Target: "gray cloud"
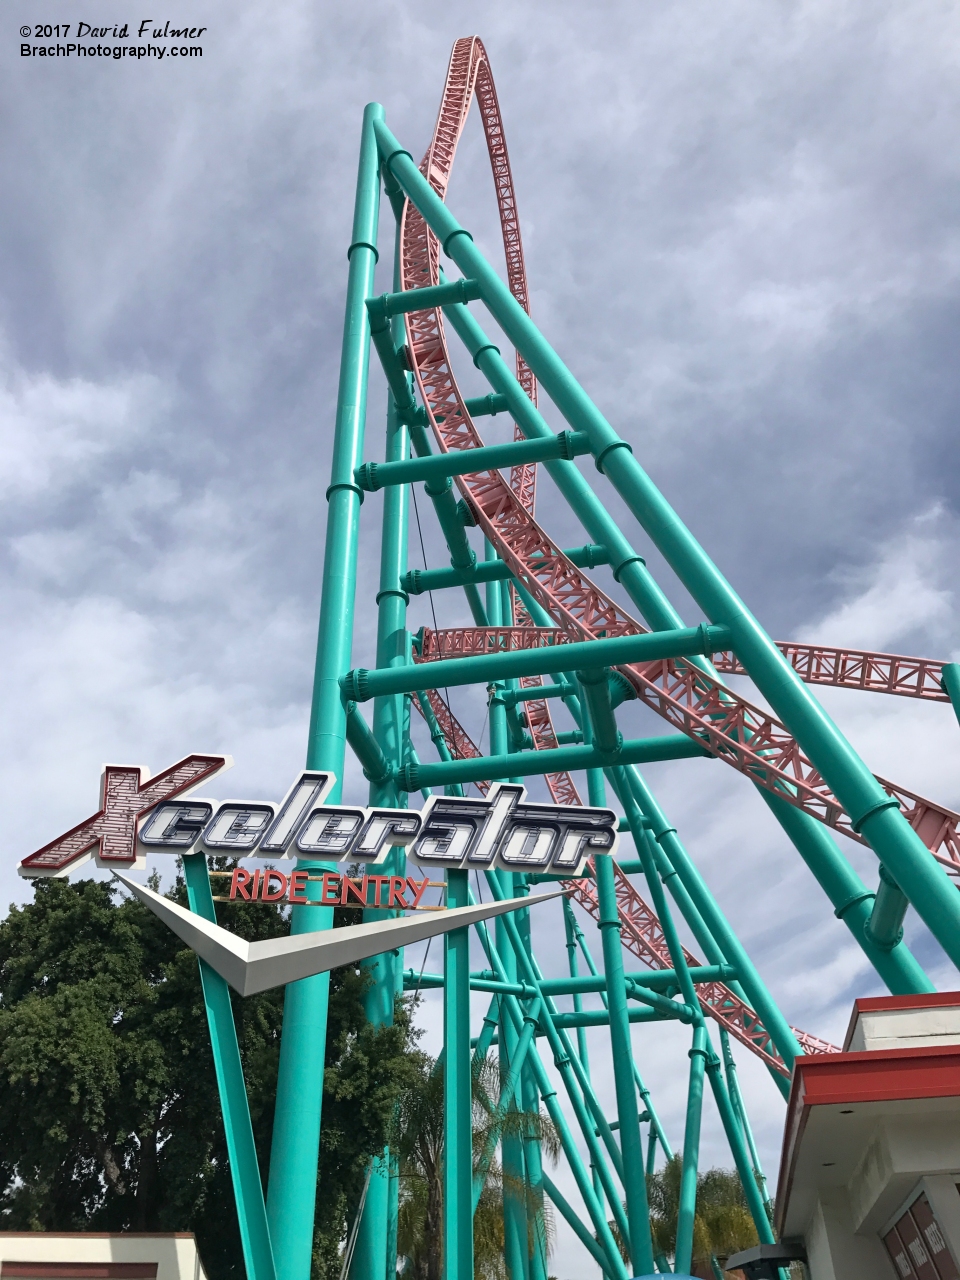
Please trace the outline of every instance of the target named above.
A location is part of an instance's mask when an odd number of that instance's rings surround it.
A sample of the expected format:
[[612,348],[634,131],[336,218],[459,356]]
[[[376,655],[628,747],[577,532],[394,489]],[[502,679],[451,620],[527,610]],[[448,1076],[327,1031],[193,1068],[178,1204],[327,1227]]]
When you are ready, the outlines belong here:
[[[302,761],[312,666],[357,139],[363,103],[383,101],[393,130],[418,155],[429,137],[452,39],[477,30],[493,59],[517,183],[535,315],[556,346],[772,633],[948,656],[956,651],[958,241],[955,54],[960,18],[943,4],[642,5],[373,3],[366,6],[177,3],[162,16],[208,25],[203,57],[182,64],[23,59],[13,38],[3,45],[0,238],[0,571],[7,607],[0,622],[7,731],[0,746],[9,835],[0,891],[22,900],[14,862],[90,811],[102,760],[142,761],[157,770],[191,749],[230,751],[238,760],[230,791],[279,794]],[[695,762],[649,770],[665,806],[792,1021],[839,1040],[852,998],[878,986],[756,795],[719,764]],[[960,802],[950,710],[837,692],[823,699],[875,769],[948,803]],[[449,199],[491,257],[499,254],[490,176],[474,119],[463,142]],[[637,1029],[637,1053],[679,1145],[681,1033]],[[372,665],[379,499],[365,503],[355,660]],[[743,1060],[769,1173],[773,1174],[783,1105],[757,1065]],[[691,622],[699,613],[606,486],[603,495]],[[585,535],[542,482],[540,518],[567,545]],[[957,978],[911,913],[910,940],[941,986]],[[9,23],[58,19],[45,0],[12,0]],[[379,456],[383,393],[374,375],[366,456]],[[481,737],[485,706],[466,693],[455,701],[469,731]],[[537,925],[545,968],[564,964],[552,926]],[[462,598],[436,598],[441,626],[468,622]],[[442,563],[433,517],[421,502],[427,559]],[[603,1041],[593,1034],[598,1085],[613,1106]],[[135,20],[127,3],[103,0],[96,21]],[[844,851],[873,884],[875,859],[846,840]],[[717,1125],[709,1119],[704,1159],[725,1159]],[[411,628],[432,621],[428,601],[412,603]],[[652,720],[627,709],[623,724],[641,732]],[[432,996],[423,1009],[435,1044],[438,1010]],[[364,781],[351,765],[347,787],[360,798]],[[479,389],[466,359],[463,385]]]

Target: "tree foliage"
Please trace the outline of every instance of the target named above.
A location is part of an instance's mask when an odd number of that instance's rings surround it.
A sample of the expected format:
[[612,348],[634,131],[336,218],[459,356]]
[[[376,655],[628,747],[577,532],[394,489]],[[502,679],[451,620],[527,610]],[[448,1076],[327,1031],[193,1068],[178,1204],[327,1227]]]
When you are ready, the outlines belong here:
[[[506,1175],[500,1163],[488,1154],[504,1135],[514,1135],[525,1141],[538,1141],[544,1156],[555,1163],[561,1146],[553,1124],[544,1114],[511,1107],[500,1114],[500,1076],[496,1063],[488,1059],[476,1063],[473,1076],[473,1177],[483,1176],[482,1188],[474,1217],[474,1280],[501,1280],[505,1277],[503,1204],[505,1195],[523,1203],[528,1223],[528,1249],[532,1252],[540,1236],[548,1252],[553,1236],[552,1218],[542,1196],[527,1184]],[[411,1280],[440,1280],[443,1245],[444,1072],[442,1064],[420,1052],[415,1059],[419,1077],[417,1084],[400,1096],[391,1143],[400,1161],[400,1190],[398,1252],[406,1261],[403,1274]]]
[[[709,1274],[710,1257],[723,1258],[757,1243],[758,1237],[737,1171],[715,1168],[698,1174],[693,1251],[693,1268]],[[677,1154],[657,1173],[648,1176],[647,1183],[651,1228],[655,1253],[672,1256],[675,1248],[683,1158]]]
[[[0,926],[0,1229],[195,1231],[210,1280],[230,1280],[244,1276],[222,1123],[196,958],[160,921],[136,901],[117,898],[114,886],[91,880],[38,880],[33,903],[12,909]],[[332,973],[324,1084],[323,1125],[314,1256],[314,1280],[338,1275],[338,1251],[352,1207],[358,1199],[369,1159],[386,1141],[397,1093],[409,1083],[411,1030],[407,1008],[399,1001],[393,1027],[372,1028],[362,1013],[366,977],[349,968]],[[282,1017],[282,991],[271,991],[233,1003],[263,1181],[266,1186]],[[218,904],[219,922],[250,941],[279,935],[288,927],[281,909],[259,904]],[[172,896],[185,902],[185,888],[179,880]]]

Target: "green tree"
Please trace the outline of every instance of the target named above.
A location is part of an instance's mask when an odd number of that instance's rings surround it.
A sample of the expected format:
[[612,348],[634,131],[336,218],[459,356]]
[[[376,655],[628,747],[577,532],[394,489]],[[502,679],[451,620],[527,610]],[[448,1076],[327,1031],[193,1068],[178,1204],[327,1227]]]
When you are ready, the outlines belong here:
[[[415,1085],[400,1095],[391,1143],[400,1160],[399,1254],[404,1260],[404,1280],[441,1280],[443,1228],[443,1153],[444,1149],[443,1066],[425,1054],[417,1053],[415,1059],[419,1077]],[[485,1160],[483,1152],[507,1133],[539,1141],[545,1156],[555,1162],[560,1152],[559,1140],[552,1122],[545,1115],[511,1108],[499,1117],[499,1072],[495,1061],[488,1059],[476,1064],[473,1079],[473,1156],[475,1177],[485,1163],[483,1186],[474,1217],[475,1280],[501,1280],[505,1276],[503,1206],[504,1192],[526,1202],[531,1251],[539,1233],[550,1247],[553,1233],[549,1208],[528,1186],[507,1177],[496,1159]]]
[[[700,1274],[711,1275],[711,1258],[723,1258],[757,1243],[758,1237],[736,1170],[714,1168],[698,1174],[696,1213],[694,1224],[693,1266]],[[676,1154],[661,1170],[647,1178],[651,1228],[655,1253],[670,1257],[675,1248],[682,1165],[682,1157]]]
[[[211,1280],[244,1276],[225,1143],[196,959],[162,923],[136,901],[117,898],[114,886],[94,881],[39,880],[33,903],[12,909],[0,926],[0,1227],[7,1229],[98,1230],[194,1230]],[[314,1254],[314,1280],[337,1275],[339,1251],[351,1205],[358,1199],[369,1156],[383,1147],[398,1093],[410,1075],[411,1026],[405,1003],[398,1002],[394,1027],[371,1028],[361,1006],[366,977],[349,968],[332,973],[324,1085],[324,1114]],[[233,1001],[262,1176],[266,1181],[282,1018],[282,990]],[[276,936],[288,927],[283,909],[260,904],[220,903],[219,922],[249,941]],[[172,896],[185,902],[185,888],[179,879]]]

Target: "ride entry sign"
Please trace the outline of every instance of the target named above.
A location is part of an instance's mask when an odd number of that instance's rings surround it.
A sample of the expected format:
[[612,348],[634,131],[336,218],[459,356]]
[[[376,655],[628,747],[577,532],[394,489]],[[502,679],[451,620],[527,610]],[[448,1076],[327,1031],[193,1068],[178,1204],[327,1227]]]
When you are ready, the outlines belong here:
[[[142,766],[103,766],[99,812],[20,861],[17,872],[24,877],[63,876],[90,860],[113,869],[145,868],[146,853],[180,855],[197,853],[284,861],[382,863],[392,848],[403,847],[411,859],[425,869],[499,869],[578,876],[592,855],[616,852],[618,819],[613,810],[528,801],[522,784],[494,783],[486,797],[431,796],[421,810],[326,804],[337,777],[329,771],[303,771],[281,800],[216,800],[188,794],[232,763],[228,756],[190,755],[154,778]],[[416,906],[429,882],[406,877],[364,876],[362,884],[335,873],[324,874],[321,895],[327,905],[365,899],[369,882],[374,882],[377,906]],[[253,900],[303,902],[308,872],[236,869],[229,896]]]

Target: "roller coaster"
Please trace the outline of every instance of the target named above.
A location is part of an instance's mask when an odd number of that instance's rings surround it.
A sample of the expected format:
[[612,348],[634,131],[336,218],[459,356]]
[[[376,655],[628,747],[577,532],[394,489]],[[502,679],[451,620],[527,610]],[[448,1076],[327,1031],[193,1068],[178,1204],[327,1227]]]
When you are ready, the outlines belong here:
[[[479,38],[454,44],[433,136],[419,165],[390,130],[379,104],[364,110],[349,266],[307,768],[342,776],[348,743],[369,780],[369,804],[405,809],[411,794],[487,795],[494,784],[542,778],[555,805],[616,807],[631,857],[596,852],[579,876],[537,870],[479,868],[475,884],[495,900],[527,898],[532,905],[445,935],[442,973],[405,968],[402,951],[368,960],[367,1015],[373,1023],[390,1022],[398,993],[432,987],[443,990],[444,1280],[474,1276],[473,1217],[491,1147],[474,1151],[470,1085],[478,1064],[496,1055],[502,1111],[544,1109],[554,1126],[577,1196],[569,1198],[549,1175],[536,1137],[501,1139],[502,1168],[526,1194],[503,1193],[504,1267],[509,1280],[549,1280],[544,1204],[549,1202],[602,1274],[615,1280],[692,1270],[701,1116],[708,1084],[760,1242],[775,1243],[770,1206],[730,1046],[734,1039],[761,1060],[786,1098],[797,1057],[836,1053],[835,1045],[790,1025],[639,769],[647,762],[716,758],[755,788],[885,986],[894,994],[933,992],[933,985],[903,940],[903,919],[910,904],[954,963],[960,964],[960,815],[870,771],[814,697],[814,686],[851,688],[960,705],[960,670],[948,662],[771,640],[533,321],[506,136],[488,56]],[[258,1183],[235,1181],[249,1280],[309,1280],[329,975],[320,973],[287,986],[268,1196],[258,1246],[252,1224],[265,1210]],[[634,1057],[631,1026],[668,1019],[690,1028],[685,1130],[673,1139],[682,1161],[675,1251],[667,1258],[651,1236],[646,1177],[673,1148]],[[506,261],[506,283],[445,203],[457,149],[475,99],[489,153]],[[397,1243],[399,1167],[389,1148],[371,1166],[343,1265],[353,1280],[390,1280],[405,1268]],[[364,494],[383,492],[375,669],[352,665],[360,526]],[[702,612],[694,626],[685,623],[647,567],[642,544],[610,514],[601,486],[612,485],[643,539],[660,553]],[[406,557],[411,494],[421,482],[449,554],[449,567],[410,568]],[[569,972],[545,976],[531,947],[530,915],[540,884],[565,892],[536,910],[561,914]],[[474,626],[408,630],[410,597],[462,590]],[[585,544],[563,549],[535,517],[540,466],[586,533]],[[372,345],[389,388],[383,461],[363,461]],[[484,754],[454,715],[449,690],[482,689],[488,705],[489,753]],[[617,1110],[611,1119],[594,1087],[585,1031],[607,1027]],[[382,195],[396,219],[392,290],[375,294]],[[668,722],[663,734],[625,739],[616,713],[630,701]],[[451,333],[490,389],[468,399],[457,382],[449,347]],[[844,839],[869,847],[879,860],[875,887],[866,885],[840,850]],[[446,907],[466,907],[474,898],[466,869],[445,872]],[[486,446],[476,423],[501,411],[514,423],[513,440]],[[332,908],[293,906],[294,934],[330,927]],[[414,746],[413,715],[421,717],[438,759],[420,760]],[[483,1022],[470,1026],[471,991],[490,995]],[[734,686],[750,677],[770,710],[750,703]],[[542,394],[567,424],[556,433],[537,407]],[[487,967],[470,968],[470,932],[475,932]],[[406,874],[406,853],[393,848],[388,873]],[[471,303],[479,303],[497,328],[490,337]],[[698,956],[680,941],[680,918],[696,941]],[[593,461],[598,493],[576,458]],[[589,943],[594,922],[599,930],[599,964]],[[584,1008],[587,993],[599,994],[602,1008]],[[391,914],[369,905],[371,923]]]

